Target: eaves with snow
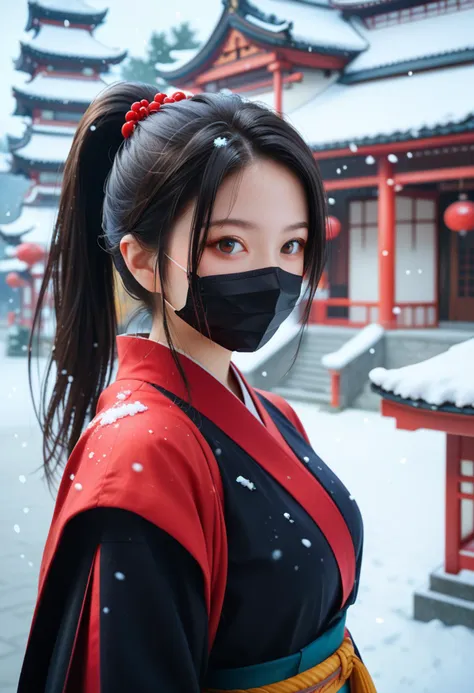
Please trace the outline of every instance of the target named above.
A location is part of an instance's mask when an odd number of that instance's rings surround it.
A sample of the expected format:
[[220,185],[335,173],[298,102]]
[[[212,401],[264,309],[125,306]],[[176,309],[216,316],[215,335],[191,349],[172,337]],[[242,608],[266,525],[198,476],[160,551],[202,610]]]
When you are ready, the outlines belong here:
[[106,46],[94,38],[90,32],[84,29],[44,24],[36,34],[26,35],[21,41],[22,54],[17,64],[17,69],[24,69],[24,63],[27,56],[38,59],[43,63],[57,59],[63,58],[77,61],[85,65],[90,63],[95,64],[99,62],[110,63],[120,63],[126,56],[126,51]]
[[463,410],[459,413],[474,414],[474,338],[453,346],[445,352],[422,362],[396,369],[375,368],[369,373],[369,377],[374,387],[381,395],[409,405],[445,411]]
[[45,72],[39,74],[32,80],[23,81],[22,84],[14,85],[13,90],[15,98],[24,101],[60,102],[64,104],[73,105],[88,105],[106,85],[101,79],[97,79],[74,77],[63,78]]
[[474,64],[424,72],[410,76],[400,76],[350,85],[335,83],[324,92],[290,114],[289,120],[314,150],[346,147],[350,143],[368,145],[386,141],[407,140],[474,129],[474,102],[469,84],[474,84]]
[[277,48],[306,51],[349,58],[356,56],[367,47],[367,42],[343,16],[342,12],[330,7],[321,1],[313,4],[309,2],[302,3],[289,0],[240,0],[237,11],[231,12],[225,8],[211,35],[205,43],[185,60],[174,63],[159,65],[159,76],[171,81],[184,78],[191,79],[209,67],[217,56],[220,47],[230,30],[235,29],[252,41]]
[[57,208],[55,207],[28,205],[23,205],[20,216],[15,220],[9,224],[4,224],[0,225],[0,236],[5,242],[15,244],[19,242],[28,242],[37,243],[46,248],[50,245],[57,215]]
[[33,128],[31,136],[25,144],[12,149],[13,156],[30,164],[44,164],[63,165],[67,159],[72,143],[74,130],[71,128],[62,128],[58,126],[38,126]]
[[351,83],[371,78],[405,73],[419,69],[457,64],[474,60],[474,8],[458,12],[423,18],[413,22],[396,24],[371,30],[359,19],[352,20],[354,27],[367,44],[367,48],[358,55],[345,69],[342,82]]

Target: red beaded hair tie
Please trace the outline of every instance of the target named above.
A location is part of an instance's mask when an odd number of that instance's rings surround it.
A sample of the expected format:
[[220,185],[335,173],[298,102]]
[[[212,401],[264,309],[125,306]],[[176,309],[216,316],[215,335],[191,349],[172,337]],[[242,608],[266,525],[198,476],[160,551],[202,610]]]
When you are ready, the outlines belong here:
[[142,120],[149,116],[150,114],[159,110],[162,104],[173,103],[180,101],[187,98],[192,98],[192,96],[187,96],[181,91],[176,91],[169,97],[164,93],[157,93],[151,103],[145,99],[133,103],[130,110],[126,114],[125,119],[125,123],[122,127],[121,131],[124,138],[129,138],[135,129],[137,122]]

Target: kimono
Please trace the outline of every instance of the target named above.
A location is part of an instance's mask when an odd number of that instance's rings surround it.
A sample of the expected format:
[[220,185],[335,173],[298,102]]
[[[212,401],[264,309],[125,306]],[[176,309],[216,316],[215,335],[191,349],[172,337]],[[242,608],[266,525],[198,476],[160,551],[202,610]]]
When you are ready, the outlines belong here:
[[191,400],[168,347],[141,337],[124,335],[117,338],[118,370],[116,380],[100,395],[96,415],[80,438],[65,467],[41,567],[38,598],[18,688],[18,693],[197,693],[207,687],[210,672],[259,664],[296,653],[343,619],[356,598],[362,557],[363,531],[360,511],[348,490],[311,447],[303,426],[289,404],[276,394],[254,390],[237,371],[248,406],[196,362],[179,355],[189,385]]

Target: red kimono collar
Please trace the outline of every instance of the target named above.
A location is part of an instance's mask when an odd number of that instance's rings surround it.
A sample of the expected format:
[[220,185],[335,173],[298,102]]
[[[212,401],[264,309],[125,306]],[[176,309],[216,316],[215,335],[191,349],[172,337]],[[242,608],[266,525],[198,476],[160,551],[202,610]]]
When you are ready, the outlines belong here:
[[[332,548],[341,573],[343,600],[344,605],[352,590],[355,577],[355,554],[352,539],[343,517],[332,499],[299,458],[293,453],[252,387],[244,379],[264,426],[232,392],[206,370],[184,355],[178,355],[191,389],[191,405],[204,416],[210,420],[255,460],[294,497],[318,525]],[[117,338],[119,367],[116,381],[137,380],[160,386],[184,401],[189,401],[185,385],[167,346],[142,337],[124,335]]]

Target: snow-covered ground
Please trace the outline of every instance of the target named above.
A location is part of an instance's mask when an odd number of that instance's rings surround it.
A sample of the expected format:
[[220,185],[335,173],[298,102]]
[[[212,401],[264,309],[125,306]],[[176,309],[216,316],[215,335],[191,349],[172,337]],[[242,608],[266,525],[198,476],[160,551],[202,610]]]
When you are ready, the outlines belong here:
[[445,435],[434,431],[411,432],[396,430],[394,421],[373,413],[351,410],[336,415],[317,411],[313,405],[293,403],[310,436],[313,447],[341,478],[354,496],[362,511],[365,528],[365,549],[358,602],[349,611],[348,625],[374,678],[379,693],[437,693],[442,692],[473,693],[474,687],[471,659],[474,654],[474,631],[461,627],[446,627],[438,621],[425,624],[413,621],[413,592],[419,587],[425,587],[430,571],[443,563],[444,537],[444,471]]
[[[394,422],[377,414],[351,410],[338,414],[322,412],[310,404],[292,403],[307,429],[316,451],[338,474],[358,501],[365,521],[365,552],[358,603],[350,610],[348,625],[374,678],[379,693],[474,693],[471,657],[474,655],[474,632],[461,627],[448,628],[438,622],[428,624],[414,622],[412,618],[413,591],[425,586],[430,570],[442,564],[444,542],[444,434],[431,431],[405,432],[395,430]],[[34,587],[41,549],[53,504],[37,475],[32,473],[40,463],[40,443],[28,397],[25,359],[5,359],[3,345],[0,340],[0,377],[3,393],[0,428],[3,453],[0,456],[1,597],[4,596],[6,611],[3,619],[0,613],[0,693],[13,693],[13,679],[19,669],[34,599]],[[17,627],[22,633],[13,639],[9,628]],[[19,587],[25,591],[22,598],[16,597]],[[21,526],[21,534],[14,532],[15,523]],[[23,484],[19,475],[26,475],[27,481]],[[18,599],[20,606],[16,609],[13,599]],[[25,514],[24,505],[31,509]]]

